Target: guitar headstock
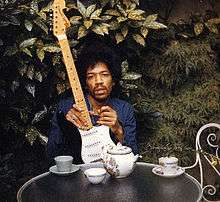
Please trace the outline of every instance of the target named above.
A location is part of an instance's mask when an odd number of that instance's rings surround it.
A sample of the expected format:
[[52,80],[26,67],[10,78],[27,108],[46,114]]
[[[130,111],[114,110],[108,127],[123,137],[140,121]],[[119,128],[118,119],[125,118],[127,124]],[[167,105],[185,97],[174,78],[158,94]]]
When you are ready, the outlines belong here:
[[70,23],[68,19],[65,15],[63,11],[66,7],[65,4],[65,0],[54,0],[53,7],[53,34],[59,39],[57,40],[64,38],[66,35],[66,30],[69,26],[70,28]]

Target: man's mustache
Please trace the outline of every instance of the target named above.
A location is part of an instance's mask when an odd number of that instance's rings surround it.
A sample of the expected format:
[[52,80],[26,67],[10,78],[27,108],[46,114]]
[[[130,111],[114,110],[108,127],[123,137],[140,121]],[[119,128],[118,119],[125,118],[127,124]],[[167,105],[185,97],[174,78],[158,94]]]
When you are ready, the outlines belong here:
[[104,86],[97,86],[99,87],[94,87],[94,89],[92,90],[97,91],[102,90],[106,90],[108,89]]

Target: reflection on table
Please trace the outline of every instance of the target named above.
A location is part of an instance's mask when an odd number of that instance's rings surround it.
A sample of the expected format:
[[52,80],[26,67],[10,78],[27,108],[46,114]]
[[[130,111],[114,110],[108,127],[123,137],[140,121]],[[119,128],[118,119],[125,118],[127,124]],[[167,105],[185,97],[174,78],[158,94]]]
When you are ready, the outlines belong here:
[[191,176],[185,173],[180,176],[173,178],[166,178],[152,174],[152,169],[155,165],[144,163],[137,163],[134,172],[126,178],[116,179],[108,175],[102,184],[94,185],[89,183],[82,170],[86,169],[84,165],[81,166],[81,170],[68,176],[60,176],[47,172],[29,181],[22,186],[17,195],[18,201],[27,202],[66,202],[81,201],[86,202],[93,201],[112,202],[131,201],[133,202],[138,201],[161,202],[192,202],[199,201],[202,197],[202,190],[198,182]]

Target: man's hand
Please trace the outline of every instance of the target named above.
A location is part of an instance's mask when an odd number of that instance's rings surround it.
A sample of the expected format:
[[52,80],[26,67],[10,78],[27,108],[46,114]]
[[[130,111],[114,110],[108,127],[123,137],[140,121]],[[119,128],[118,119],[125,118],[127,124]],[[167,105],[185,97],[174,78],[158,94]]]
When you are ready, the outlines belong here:
[[99,118],[97,122],[99,124],[108,126],[111,130],[116,136],[119,141],[122,142],[123,140],[123,129],[121,125],[118,120],[117,112],[114,110],[109,106],[103,106],[98,110]]
[[86,120],[82,117],[82,109],[81,109],[74,104],[72,108],[70,109],[66,115],[66,119],[72,123],[77,127],[80,129],[85,130],[87,126]]

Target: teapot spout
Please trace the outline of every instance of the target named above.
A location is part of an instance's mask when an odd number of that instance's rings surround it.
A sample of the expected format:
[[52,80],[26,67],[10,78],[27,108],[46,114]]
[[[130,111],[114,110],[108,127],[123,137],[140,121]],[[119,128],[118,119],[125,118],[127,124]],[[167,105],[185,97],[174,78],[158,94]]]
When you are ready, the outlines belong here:
[[142,156],[138,154],[137,153],[134,157],[133,162],[134,160],[134,164],[138,159],[139,157],[142,158]]

